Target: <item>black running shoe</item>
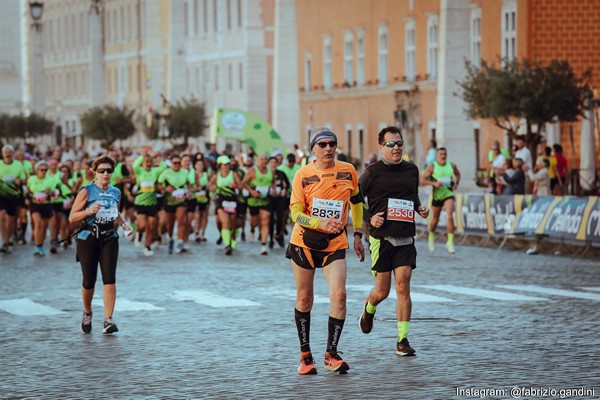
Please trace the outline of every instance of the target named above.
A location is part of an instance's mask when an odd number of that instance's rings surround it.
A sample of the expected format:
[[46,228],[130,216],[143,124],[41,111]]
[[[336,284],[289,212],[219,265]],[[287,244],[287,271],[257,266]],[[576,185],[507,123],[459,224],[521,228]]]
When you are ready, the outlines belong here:
[[92,325],[92,314],[86,314],[84,311],[83,314],[81,325],[81,329],[82,333],[87,334],[91,333]]
[[363,311],[359,319],[359,326],[362,332],[366,334],[370,333],[373,327],[374,314],[371,314],[367,312],[367,306],[369,299],[370,298],[367,298],[364,303]]
[[222,236],[219,236],[219,238],[216,242],[217,245],[221,245],[223,242]]
[[104,321],[103,333],[106,334],[111,334],[117,332],[118,332],[118,328],[116,324],[112,319],[113,318],[109,318]]
[[397,342],[396,350],[396,354],[400,356],[415,356],[416,354],[415,350],[411,347],[406,337],[399,342]]
[[225,249],[225,255],[229,255],[228,256],[232,255],[232,252],[233,250],[231,246],[227,246]]
[[274,247],[274,242],[272,239],[269,243],[269,249],[273,249]]

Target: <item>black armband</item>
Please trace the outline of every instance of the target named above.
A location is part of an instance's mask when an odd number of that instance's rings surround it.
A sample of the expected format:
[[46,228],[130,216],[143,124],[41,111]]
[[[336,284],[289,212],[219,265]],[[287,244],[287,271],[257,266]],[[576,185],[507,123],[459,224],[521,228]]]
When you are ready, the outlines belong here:
[[360,188],[359,186],[359,192],[355,195],[350,197],[350,201],[353,205],[354,204],[364,203],[364,197]]

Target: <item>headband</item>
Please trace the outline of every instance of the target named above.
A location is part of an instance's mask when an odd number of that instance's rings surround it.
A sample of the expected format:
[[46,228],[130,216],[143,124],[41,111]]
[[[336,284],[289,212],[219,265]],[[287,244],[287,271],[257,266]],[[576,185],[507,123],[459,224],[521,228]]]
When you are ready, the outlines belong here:
[[310,141],[310,148],[311,152],[314,146],[319,140],[327,138],[335,140],[337,143],[337,139],[336,134],[330,131],[322,131],[315,135]]

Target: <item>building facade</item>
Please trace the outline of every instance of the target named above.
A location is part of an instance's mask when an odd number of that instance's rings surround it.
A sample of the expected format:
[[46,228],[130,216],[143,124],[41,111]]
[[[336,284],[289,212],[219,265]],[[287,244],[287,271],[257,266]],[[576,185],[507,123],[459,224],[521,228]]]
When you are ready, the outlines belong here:
[[[600,1],[576,2],[553,0],[335,0],[324,2],[316,0],[296,1],[298,36],[298,58],[301,128],[305,134],[301,138],[302,145],[307,143],[307,132],[316,125],[329,125],[337,133],[343,152],[362,162],[372,153],[377,152],[377,133],[383,126],[396,125],[402,128],[405,141],[405,151],[419,166],[423,160],[431,138],[449,149],[449,160],[456,163],[463,174],[461,184],[464,190],[475,188],[477,170],[486,166],[488,150],[495,139],[508,146],[505,133],[488,121],[471,121],[464,114],[465,105],[455,94],[460,90],[456,82],[466,75],[465,59],[478,66],[482,60],[498,64],[500,59],[526,58],[547,62],[554,58],[567,58],[578,74],[599,64],[600,46],[593,33],[598,30]],[[553,133],[547,143],[560,142],[570,149],[564,135]],[[552,127],[541,127],[545,134],[562,130],[559,123]],[[561,26],[561,40],[555,43],[556,26]],[[600,83],[596,76],[591,84],[598,89]]]
[[[26,66],[27,54],[23,49],[27,49],[27,38],[26,31],[29,27],[24,17],[29,13],[24,7],[24,3],[18,2],[13,2],[10,7],[0,7],[0,113],[14,114],[25,113],[28,107],[29,99],[27,88],[28,78]],[[21,24],[15,24],[14,21],[21,21]]]

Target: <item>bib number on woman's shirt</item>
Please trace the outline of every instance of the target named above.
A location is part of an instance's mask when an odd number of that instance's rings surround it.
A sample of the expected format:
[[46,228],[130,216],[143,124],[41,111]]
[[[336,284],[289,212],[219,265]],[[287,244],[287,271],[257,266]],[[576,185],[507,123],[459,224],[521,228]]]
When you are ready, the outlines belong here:
[[138,190],[142,193],[153,192],[155,191],[155,186],[154,181],[142,181],[140,184],[140,190]]
[[254,189],[259,193],[259,197],[264,198],[265,198],[268,196],[270,189],[270,187],[266,186],[258,186]]
[[323,220],[328,219],[333,217],[337,220],[341,220],[342,213],[343,209],[343,201],[339,200],[329,200],[325,199],[315,198],[313,200],[311,217],[312,216]]
[[232,214],[234,214],[236,211],[237,202],[233,201],[223,201],[222,203],[222,207],[225,212]]
[[412,201],[400,199],[389,198],[388,201],[387,216],[387,220],[407,222],[414,222],[414,202]]
[[42,204],[47,202],[48,198],[48,197],[47,193],[43,192],[35,192],[32,197],[35,204]]
[[197,191],[195,194],[196,199],[198,202],[207,200],[207,194],[206,190],[199,190],[201,191]]
[[179,188],[181,189],[177,189],[172,192],[172,196],[175,201],[180,201],[184,200],[187,196],[188,191],[184,188]]

